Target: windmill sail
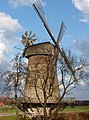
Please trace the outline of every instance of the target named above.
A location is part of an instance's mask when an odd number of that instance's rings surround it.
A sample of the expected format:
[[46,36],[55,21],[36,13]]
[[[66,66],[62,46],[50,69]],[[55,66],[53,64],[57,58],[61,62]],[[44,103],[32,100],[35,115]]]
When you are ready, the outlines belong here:
[[66,27],[63,21],[62,21],[60,29],[57,40],[57,44],[59,45],[59,43],[63,37],[64,34],[66,30]]
[[[50,28],[48,27],[47,22],[46,20],[45,17],[44,18],[45,14],[42,12],[43,11],[42,8],[40,7],[41,6],[40,0],[37,0],[33,5],[33,7],[37,13],[40,18],[43,24],[44,24],[44,26],[49,34],[50,36],[53,41],[56,44],[55,38],[54,38],[53,33],[51,32]],[[41,8],[41,9],[40,8]],[[41,12],[40,12],[41,11]]]
[[61,50],[62,54],[61,56],[62,56],[67,66],[67,67],[71,72],[74,77],[75,81],[76,80],[75,73],[74,75],[74,70],[72,68],[70,64],[70,62],[67,57],[63,49]]
[[71,72],[74,77],[75,81],[76,79],[76,78],[74,74],[74,70],[73,70],[67,57],[64,51],[64,50],[61,49],[59,45],[59,43],[63,36],[66,29],[66,28],[63,22],[62,22],[59,34],[57,39],[57,43],[48,25],[47,26],[47,22],[45,18],[45,14],[44,13],[41,5],[40,0],[37,0],[33,5],[33,7],[37,13],[41,20],[44,25],[44,26],[46,29],[52,40],[58,49],[57,54],[56,52],[57,56],[56,54],[56,59],[57,61],[58,54],[59,52],[61,56],[64,60],[68,68]]
[[47,23],[47,21],[46,16],[42,7],[42,5],[40,1],[41,0],[35,0],[37,1],[33,4],[35,5],[37,9],[40,13],[45,22]]

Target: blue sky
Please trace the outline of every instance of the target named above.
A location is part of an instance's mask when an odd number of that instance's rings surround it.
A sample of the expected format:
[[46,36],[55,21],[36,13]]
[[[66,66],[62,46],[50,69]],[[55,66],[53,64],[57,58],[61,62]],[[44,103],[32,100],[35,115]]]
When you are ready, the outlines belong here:
[[[4,70],[4,68],[8,69],[9,67],[9,61],[17,51],[14,47],[16,46],[20,48],[24,48],[23,47],[21,43],[21,38],[22,34],[24,34],[26,30],[28,31],[32,30],[37,36],[39,39],[38,43],[39,42],[46,41],[50,41],[51,43],[51,40],[43,25],[41,21],[32,7],[31,3],[32,3],[37,0],[0,0],[0,70]],[[63,20],[66,26],[66,32],[61,42],[62,46],[65,48],[71,48],[73,52],[76,51],[80,53],[87,58],[88,62],[89,60],[89,53],[88,55],[89,47],[89,0],[44,0],[40,2],[42,2],[43,8],[47,18],[48,23],[56,39],[58,34],[61,23],[62,19]],[[84,82],[81,82],[82,89],[81,90],[79,86],[78,88],[79,94],[75,89],[74,95],[77,96],[77,99],[89,99],[89,84],[85,84]]]

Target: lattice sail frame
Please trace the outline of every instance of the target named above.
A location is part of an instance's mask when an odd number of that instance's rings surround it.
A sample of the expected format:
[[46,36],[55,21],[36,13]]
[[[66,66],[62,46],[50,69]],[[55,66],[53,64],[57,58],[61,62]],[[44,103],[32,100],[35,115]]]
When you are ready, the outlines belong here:
[[[61,56],[65,62],[66,65],[68,69],[69,69],[73,76],[75,80],[77,80],[75,76],[74,70],[73,69],[70,64],[70,62],[67,57],[65,52],[64,52],[63,48],[60,48],[59,43],[63,37],[64,34],[66,30],[66,25],[65,27],[63,20],[62,22],[60,30],[58,35],[57,42],[55,39],[53,34],[51,30],[45,21],[44,16],[43,18],[44,14],[42,14],[43,12],[42,13],[40,12],[42,9],[41,7],[41,10],[40,9],[39,5],[40,5],[42,8],[41,4],[40,0],[37,0],[33,5],[33,7],[37,13],[44,25],[44,27],[45,27],[53,42],[58,49],[58,52],[56,53],[60,53]],[[58,58],[58,55],[57,56]]]

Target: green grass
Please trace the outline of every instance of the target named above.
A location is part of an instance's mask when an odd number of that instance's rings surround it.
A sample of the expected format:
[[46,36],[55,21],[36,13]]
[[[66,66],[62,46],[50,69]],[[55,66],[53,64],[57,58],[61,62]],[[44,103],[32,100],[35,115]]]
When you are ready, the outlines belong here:
[[[0,120],[16,120],[16,117],[14,116],[0,116]],[[21,118],[19,118],[19,120],[24,120]],[[28,119],[25,120],[32,120],[30,119],[26,118]]]
[[0,107],[0,113],[15,113],[16,112],[15,107],[16,106],[7,105],[3,105],[5,106]]
[[76,106],[73,108],[72,108],[68,106],[68,108],[67,106],[64,110],[64,112],[89,112],[89,106]]
[[[16,113],[15,105],[11,106],[12,105],[5,105],[1,107],[0,108],[0,114],[11,114]],[[0,120],[16,120],[16,116],[0,116]],[[19,117],[19,120],[23,120],[21,116],[21,114]],[[22,113],[19,109],[19,114],[20,114]],[[30,119],[25,119],[28,120]]]
[[[64,111],[65,112],[89,112],[89,106],[76,106],[73,108],[72,108],[69,106],[65,108]],[[14,105],[13,107],[10,105],[5,105],[1,107],[0,108],[0,113],[15,113],[16,112],[15,107]],[[22,112],[20,111],[19,111],[20,113]]]
[[0,120],[16,120],[16,117],[14,116],[0,116]]
[[[72,108],[69,106],[65,108],[63,112],[89,112],[89,106],[76,106],[73,108]],[[7,113],[5,114],[11,113],[15,113],[15,107],[10,106],[6,105],[2,107],[0,107],[0,113]],[[0,116],[0,120],[16,120],[16,116]],[[20,115],[20,120],[22,120],[21,116]]]

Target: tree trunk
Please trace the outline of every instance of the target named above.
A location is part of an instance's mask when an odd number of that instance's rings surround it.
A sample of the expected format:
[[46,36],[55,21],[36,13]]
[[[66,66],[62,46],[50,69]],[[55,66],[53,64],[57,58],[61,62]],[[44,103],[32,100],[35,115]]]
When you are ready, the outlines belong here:
[[16,107],[16,120],[19,120],[19,114],[17,104]]
[[16,120],[19,120],[19,114],[18,107],[17,94],[17,87],[15,85],[15,96],[16,108]]

